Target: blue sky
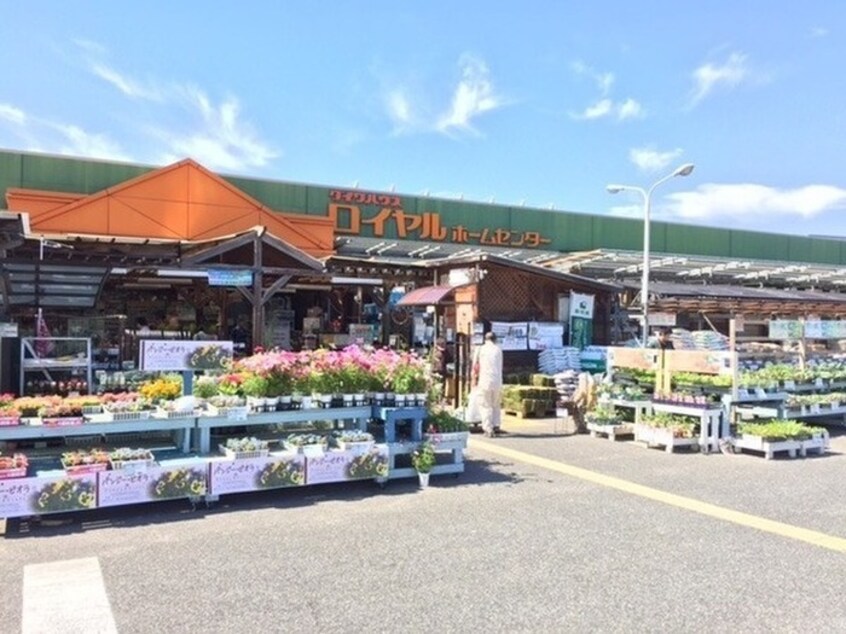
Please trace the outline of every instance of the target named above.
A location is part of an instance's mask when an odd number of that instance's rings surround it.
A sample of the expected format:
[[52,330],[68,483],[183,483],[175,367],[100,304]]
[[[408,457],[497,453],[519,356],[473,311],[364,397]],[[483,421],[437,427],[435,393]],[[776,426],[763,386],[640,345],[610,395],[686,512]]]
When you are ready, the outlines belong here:
[[5,61],[0,90],[0,147],[160,165],[190,157],[220,173],[403,193],[640,217],[643,203],[634,193],[607,194],[608,182],[647,187],[682,163],[696,163],[692,175],[662,184],[653,197],[653,217],[689,223],[794,233],[846,235],[846,72],[846,4],[831,1],[779,2],[555,2],[445,1],[275,2],[21,2],[3,0],[0,33]]

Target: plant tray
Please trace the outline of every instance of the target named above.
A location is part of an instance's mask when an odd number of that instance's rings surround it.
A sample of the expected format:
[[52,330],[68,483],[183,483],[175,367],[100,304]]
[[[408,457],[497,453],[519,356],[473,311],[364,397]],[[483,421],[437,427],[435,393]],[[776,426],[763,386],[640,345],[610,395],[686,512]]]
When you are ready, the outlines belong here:
[[787,451],[789,458],[796,458],[797,452],[802,451],[802,443],[805,441],[797,440],[767,440],[759,436],[753,436],[748,434],[734,439],[733,444],[736,449],[760,452],[764,453],[766,459],[772,459],[775,452]]
[[589,422],[585,425],[590,433],[591,437],[595,438],[601,435],[606,436],[610,440],[614,441],[619,436],[630,436],[634,435],[634,426],[630,423],[604,424]]
[[0,417],[0,427],[17,426],[21,424],[21,420],[20,417]]
[[105,412],[106,414],[106,418],[111,421],[124,421],[145,420],[150,418],[152,412],[150,410],[146,410],[129,412],[112,412],[107,409]]
[[17,468],[5,469],[0,469],[0,480],[7,479],[23,477],[27,476],[27,467],[15,467]]
[[88,464],[67,466],[63,460],[62,464],[65,471],[68,475],[80,475],[94,473],[107,470],[110,464],[101,462]]
[[143,470],[156,466],[155,458],[150,453],[150,457],[146,459],[132,460],[110,460],[110,465],[112,470],[132,471]]
[[648,446],[663,446],[668,453],[673,453],[675,447],[692,447],[697,448],[699,445],[699,437],[676,437],[671,429],[636,424],[634,427],[634,440],[645,443]]
[[432,442],[436,444],[451,442],[466,442],[469,438],[469,431],[463,431],[459,432],[431,433],[424,434],[424,439]]
[[324,443],[320,444],[296,445],[285,442],[284,446],[287,451],[295,452],[301,454],[313,455],[323,453],[327,450],[327,445]]
[[346,451],[350,451],[364,453],[368,452],[375,444],[375,440],[363,441],[346,441],[338,440],[337,442],[339,449]]
[[214,417],[224,417],[232,419],[245,420],[251,409],[247,406],[219,407],[208,404],[207,407],[207,415]]
[[90,406],[83,406],[82,411],[83,415],[100,414],[103,410],[102,405],[92,405]]
[[46,418],[41,419],[44,426],[56,427],[59,426],[73,426],[82,425],[84,422],[84,418],[80,416],[81,417],[68,417]]
[[160,418],[172,419],[189,417],[193,418],[195,415],[194,410],[170,411],[160,408],[155,411],[155,417]]
[[261,449],[250,451],[238,451],[228,448],[223,445],[219,445],[219,449],[227,458],[237,460],[268,457],[269,453],[269,449],[265,447]]

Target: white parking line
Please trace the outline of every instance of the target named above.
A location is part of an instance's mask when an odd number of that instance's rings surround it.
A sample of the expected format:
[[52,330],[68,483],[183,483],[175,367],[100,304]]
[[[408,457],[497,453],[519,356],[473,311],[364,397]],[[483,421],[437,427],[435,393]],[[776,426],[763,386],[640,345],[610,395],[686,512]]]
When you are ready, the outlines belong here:
[[24,567],[22,624],[22,634],[39,634],[58,632],[69,634],[77,632],[111,634],[117,631],[104,584],[98,558],[87,558],[28,565]]

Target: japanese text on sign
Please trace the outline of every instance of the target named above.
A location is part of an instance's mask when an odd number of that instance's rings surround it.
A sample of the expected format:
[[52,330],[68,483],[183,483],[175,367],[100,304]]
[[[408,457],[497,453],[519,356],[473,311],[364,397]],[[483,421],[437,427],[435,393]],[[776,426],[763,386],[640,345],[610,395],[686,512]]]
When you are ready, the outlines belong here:
[[[338,234],[361,235],[368,232],[375,237],[394,235],[399,238],[409,238],[465,244],[470,243],[494,246],[537,248],[552,241],[536,231],[515,231],[503,228],[486,228],[479,230],[473,230],[463,225],[446,226],[442,223],[441,214],[435,212],[409,213],[397,206],[383,206],[375,215],[365,216],[358,205],[333,202],[329,203],[329,216],[332,220]],[[396,198],[395,202],[400,202],[398,197],[382,196],[360,192],[332,192],[330,198],[334,200],[336,195],[352,194],[363,197],[369,202],[371,197],[384,198]]]

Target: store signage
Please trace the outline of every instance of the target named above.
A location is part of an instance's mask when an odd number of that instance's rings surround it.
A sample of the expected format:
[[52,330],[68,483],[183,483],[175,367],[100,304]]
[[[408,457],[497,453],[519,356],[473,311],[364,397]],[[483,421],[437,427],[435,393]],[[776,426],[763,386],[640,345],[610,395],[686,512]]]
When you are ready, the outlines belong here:
[[95,507],[97,496],[97,486],[96,473],[76,476],[58,476],[19,478],[0,480],[0,517],[7,518],[59,512],[89,509]]
[[147,502],[176,498],[203,496],[208,492],[208,468],[204,461],[174,465],[150,467],[146,469],[104,471],[97,473],[98,499],[97,507],[104,507]]
[[320,456],[308,457],[306,463],[306,484],[312,484],[381,477],[386,477],[388,472],[389,454],[387,445],[376,445],[370,451],[363,453],[348,451],[333,451],[325,452]]
[[4,322],[0,324],[0,337],[5,338],[14,338],[18,337],[18,324],[13,322]]
[[210,286],[251,286],[253,283],[253,272],[249,270],[227,269],[209,269],[208,274],[208,281]]
[[609,367],[616,368],[627,368],[647,370],[657,369],[658,364],[659,351],[654,349],[619,347],[609,347],[607,350],[607,358]]
[[528,347],[528,322],[491,322],[491,330],[497,337],[498,343],[503,351],[515,351],[526,350]]
[[224,369],[230,365],[233,357],[233,341],[154,340],[146,339],[141,341],[140,352],[140,369],[147,371],[183,371]]
[[564,343],[564,324],[557,322],[529,322],[528,327],[528,346],[530,350],[559,349],[563,347]]
[[209,473],[211,493],[215,495],[303,485],[305,481],[305,457],[301,454],[279,454],[263,457],[240,459],[220,459],[211,461]]
[[473,230],[463,225],[443,225],[441,213],[427,211],[416,213],[405,212],[400,196],[356,191],[332,190],[329,195],[328,214],[335,226],[335,233],[374,237],[391,237],[454,243],[529,248],[536,248],[551,243],[550,239],[535,231],[515,231],[505,228],[487,228]]
[[685,372],[705,374],[731,374],[731,352],[717,351],[677,350],[667,350],[664,354],[665,369],[671,372]]
[[677,317],[677,313],[665,312],[655,312],[649,314],[648,318],[650,327],[670,327],[676,325]]
[[798,339],[802,338],[803,332],[802,323],[797,320],[771,320],[769,323],[769,339],[779,339],[783,340]]
[[576,317],[588,319],[592,319],[594,311],[594,296],[571,292],[570,297],[570,317]]

